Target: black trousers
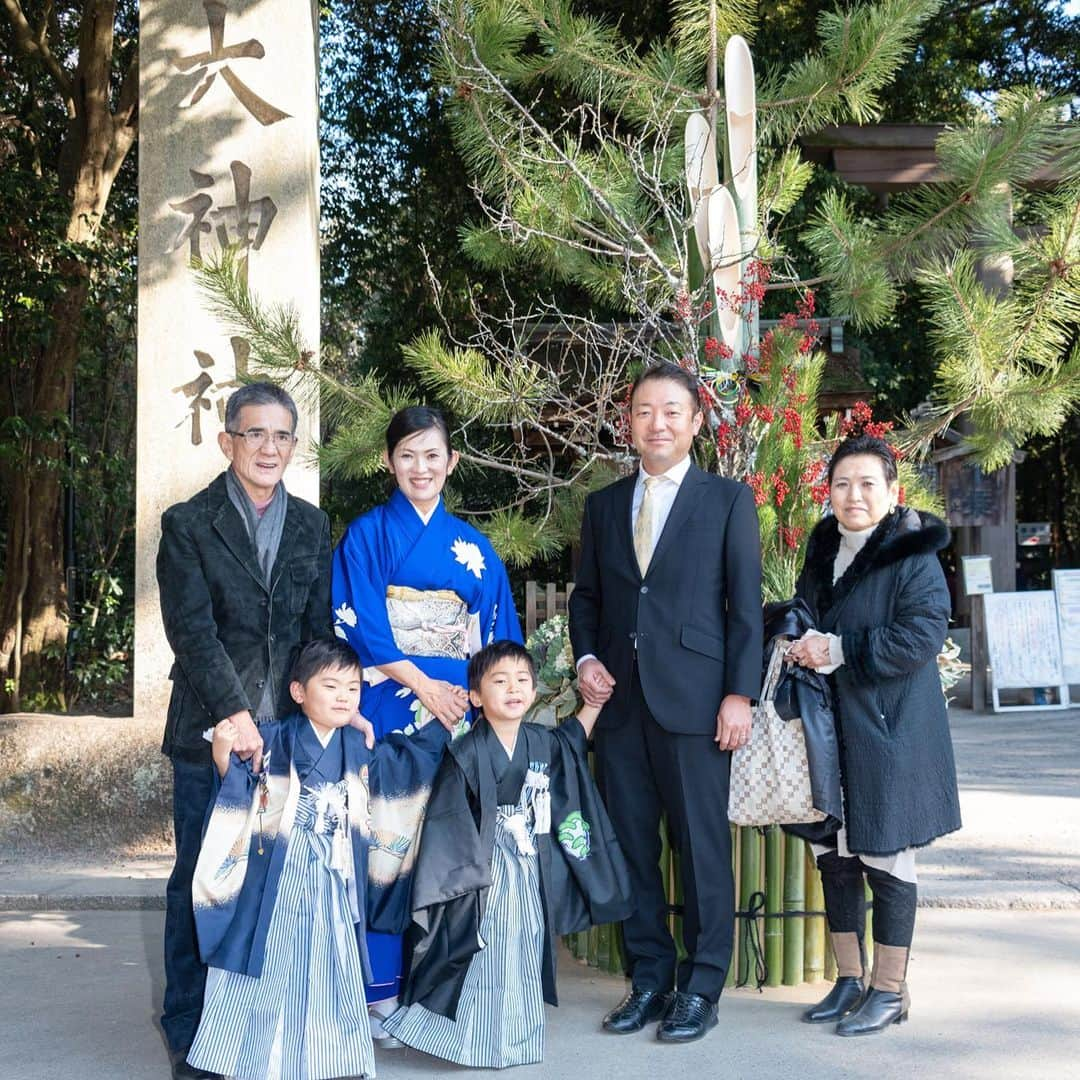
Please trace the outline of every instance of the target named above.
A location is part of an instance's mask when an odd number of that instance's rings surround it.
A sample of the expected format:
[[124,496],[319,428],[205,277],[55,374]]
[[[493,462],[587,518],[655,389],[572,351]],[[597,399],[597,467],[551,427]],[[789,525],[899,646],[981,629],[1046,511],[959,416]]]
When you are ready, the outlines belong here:
[[[623,941],[634,988],[669,991],[673,986],[715,1002],[720,996],[731,960],[735,906],[730,834],[727,812],[731,754],[718,749],[711,735],[672,734],[659,726],[644,701],[635,667],[630,708],[618,727],[598,729],[595,742],[598,785],[628,864],[637,909],[623,924]],[[659,866],[661,849],[660,820],[666,812],[671,840],[679,855],[684,898],[683,939],[688,956],[677,966],[676,945],[668,929],[666,892]]]
[[865,934],[865,897],[863,881],[864,872],[873,894],[873,938],[876,943],[900,947],[910,947],[913,935],[917,900],[917,888],[915,884],[903,881],[881,870],[864,865],[858,857],[842,858],[834,851],[828,851],[817,857],[817,864],[822,875],[827,920],[832,933],[855,932],[862,941]]
[[186,1051],[191,1046],[201,1017],[207,969],[200,958],[193,912],[192,881],[202,842],[202,832],[207,810],[213,795],[213,766],[173,758],[174,794],[174,826],[176,858],[166,889],[164,948],[166,982],[161,1023],[171,1052]]

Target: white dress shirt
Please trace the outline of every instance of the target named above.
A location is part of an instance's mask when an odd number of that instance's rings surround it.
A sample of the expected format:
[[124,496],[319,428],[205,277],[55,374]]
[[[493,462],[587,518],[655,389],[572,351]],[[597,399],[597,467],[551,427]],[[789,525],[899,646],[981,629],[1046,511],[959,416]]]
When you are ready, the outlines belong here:
[[[661,481],[653,486],[652,493],[653,527],[650,548],[650,557],[655,551],[656,545],[662,533],[681,485],[690,468],[691,460],[689,455],[680,462],[662,474],[657,474]],[[639,467],[634,489],[631,508],[630,527],[632,536],[638,512],[644,496],[644,478],[654,474],[648,474],[643,467]],[[579,668],[587,660],[597,658],[591,653],[582,656],[575,665]]]
[[[689,470],[691,462],[689,455],[680,462],[662,474],[656,474],[656,478],[659,482],[654,484],[652,490],[653,529],[650,547],[650,557],[655,552],[655,548],[668,518],[679,489]],[[639,467],[634,489],[631,510],[630,526],[632,535],[645,490],[644,481],[648,474],[643,467]]]

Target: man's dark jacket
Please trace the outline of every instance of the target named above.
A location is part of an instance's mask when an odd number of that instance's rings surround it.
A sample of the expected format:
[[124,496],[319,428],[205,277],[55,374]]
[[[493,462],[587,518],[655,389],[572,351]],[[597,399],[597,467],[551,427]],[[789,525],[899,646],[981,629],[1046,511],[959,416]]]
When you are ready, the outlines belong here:
[[581,559],[570,604],[571,638],[575,659],[591,653],[604,663],[616,682],[612,698],[599,717],[600,728],[620,724],[628,714],[635,650],[642,693],[653,718],[668,731],[685,734],[715,733],[720,702],[731,693],[757,699],[760,691],[762,646],[761,567],[758,521],[752,493],[746,485],[704,472],[693,464],[683,479],[643,579],[634,553],[631,514],[636,473],[588,496],[583,522]]
[[[420,1003],[433,1012],[455,1019],[469,964],[479,948],[479,930],[490,886],[497,808],[495,775],[482,721],[472,731],[449,746],[433,786],[426,813],[413,881],[412,908],[414,921],[406,941],[412,960],[403,999],[406,1004]],[[542,976],[544,1001],[556,1005],[555,948],[558,936],[626,918],[633,908],[627,868],[619,845],[588,769],[586,734],[575,717],[554,730],[523,723],[517,738],[525,740],[529,767],[547,764],[550,783],[551,832],[534,834],[546,923]],[[566,852],[560,842],[560,825],[578,814],[588,826],[588,841],[576,855]]]
[[210,762],[210,748],[202,733],[228,715],[257,708],[267,681],[278,688],[278,716],[293,709],[288,694],[288,675],[300,645],[310,639],[331,637],[330,589],[331,557],[329,522],[325,512],[290,494],[280,544],[268,587],[243,519],[228,498],[224,473],[188,501],[174,505],[163,513],[157,568],[163,623],[176,660],[169,675],[173,682],[162,752],[191,761]]

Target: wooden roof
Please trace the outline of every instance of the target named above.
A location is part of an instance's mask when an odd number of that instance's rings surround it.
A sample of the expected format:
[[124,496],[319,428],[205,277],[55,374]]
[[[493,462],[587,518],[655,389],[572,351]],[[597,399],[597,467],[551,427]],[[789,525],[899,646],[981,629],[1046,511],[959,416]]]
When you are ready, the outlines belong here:
[[[920,184],[941,182],[947,179],[936,154],[936,139],[947,130],[947,125],[938,123],[843,125],[832,126],[799,139],[804,157],[834,171],[847,181],[881,193],[900,191]],[[1052,163],[1035,174],[1032,186],[1050,186],[1059,176]]]

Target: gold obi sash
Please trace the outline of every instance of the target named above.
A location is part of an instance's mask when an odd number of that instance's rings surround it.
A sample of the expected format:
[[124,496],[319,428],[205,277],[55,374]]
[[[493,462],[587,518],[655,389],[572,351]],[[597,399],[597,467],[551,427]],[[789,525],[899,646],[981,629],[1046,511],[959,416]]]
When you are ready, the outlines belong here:
[[387,587],[386,600],[388,618],[395,643],[405,655],[459,659],[466,660],[478,644],[478,620],[469,614],[466,602],[453,590],[417,590],[409,587],[392,585]]

